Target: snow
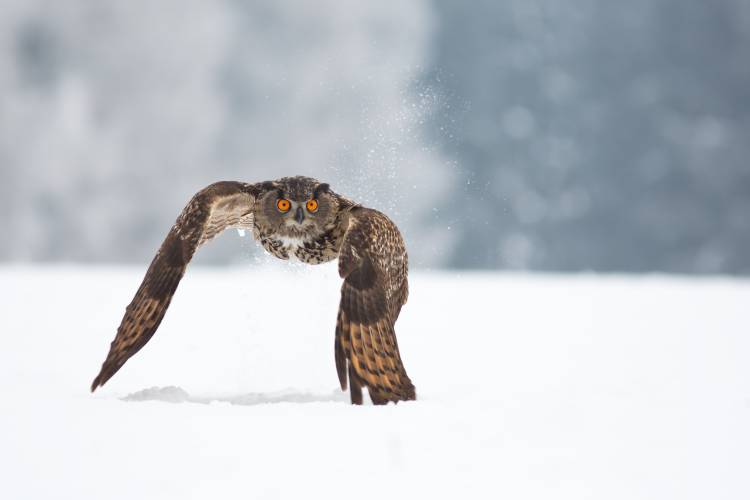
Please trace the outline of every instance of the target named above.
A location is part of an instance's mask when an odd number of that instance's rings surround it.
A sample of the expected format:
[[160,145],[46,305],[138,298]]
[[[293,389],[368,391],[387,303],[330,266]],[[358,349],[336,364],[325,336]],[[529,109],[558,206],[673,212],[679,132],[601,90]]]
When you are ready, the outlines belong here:
[[733,279],[497,274],[413,273],[410,298],[396,327],[403,358],[420,400],[386,407],[353,407],[338,387],[333,356],[333,331],[340,284],[334,263],[312,268],[280,263],[222,269],[190,268],[157,335],[103,388],[92,395],[87,391],[146,267],[0,266],[0,477],[0,498],[147,498],[366,498],[659,499],[750,499],[750,336],[747,328],[750,281]]

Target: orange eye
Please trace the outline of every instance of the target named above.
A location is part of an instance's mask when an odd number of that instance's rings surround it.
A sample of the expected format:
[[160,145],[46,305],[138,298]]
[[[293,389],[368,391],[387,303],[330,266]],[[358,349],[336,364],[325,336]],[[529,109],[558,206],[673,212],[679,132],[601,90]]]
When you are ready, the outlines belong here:
[[318,207],[318,201],[314,199],[310,199],[312,200],[307,201],[306,207],[309,212],[313,212],[317,211]]
[[276,204],[277,204],[277,208],[282,212],[288,212],[291,207],[289,200],[283,199],[279,199]]

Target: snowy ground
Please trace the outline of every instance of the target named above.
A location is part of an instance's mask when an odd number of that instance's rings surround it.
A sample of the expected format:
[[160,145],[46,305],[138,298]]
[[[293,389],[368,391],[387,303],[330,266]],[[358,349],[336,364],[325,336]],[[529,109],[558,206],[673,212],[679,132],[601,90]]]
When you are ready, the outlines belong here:
[[352,498],[667,499],[750,499],[750,282],[742,280],[414,273],[411,296],[396,327],[406,368],[417,387],[419,401],[384,407],[352,407],[338,388],[333,356],[333,332],[339,285],[334,266],[307,268],[280,264],[217,270],[193,267],[183,282],[159,332],[104,388],[92,395],[87,391],[145,268],[0,267],[0,498],[100,499],[189,498]]

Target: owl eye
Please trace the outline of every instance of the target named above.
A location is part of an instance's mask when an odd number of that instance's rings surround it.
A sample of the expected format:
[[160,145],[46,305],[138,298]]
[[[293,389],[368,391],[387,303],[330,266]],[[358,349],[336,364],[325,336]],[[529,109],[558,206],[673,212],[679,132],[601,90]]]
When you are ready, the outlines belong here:
[[310,212],[316,212],[318,209],[318,204],[317,200],[313,199],[307,201],[306,206],[307,210]]
[[291,204],[289,200],[285,199],[279,199],[276,204],[278,209],[282,212],[287,212],[291,208]]

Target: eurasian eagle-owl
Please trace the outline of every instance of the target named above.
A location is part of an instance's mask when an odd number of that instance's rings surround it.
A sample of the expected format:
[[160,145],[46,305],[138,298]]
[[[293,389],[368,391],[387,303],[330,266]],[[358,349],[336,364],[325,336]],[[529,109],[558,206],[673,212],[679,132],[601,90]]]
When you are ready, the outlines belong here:
[[132,301],[128,306],[100,372],[92,383],[91,390],[103,385],[121,368],[126,361],[146,344],[158,328],[188,264],[197,248],[228,228],[251,229],[254,236],[268,252],[281,259],[296,258],[305,263],[318,264],[339,258],[338,269],[343,281],[335,334],[335,362],[342,391],[346,390],[348,381],[352,404],[362,404],[362,387],[366,387],[374,404],[416,399],[415,388],[404,369],[395,336],[394,325],[408,296],[407,255],[401,234],[393,222],[381,212],[363,207],[332,191],[329,185],[308,177],[296,176],[253,184],[226,181],[213,184],[198,192],[185,207],[159,249]]

